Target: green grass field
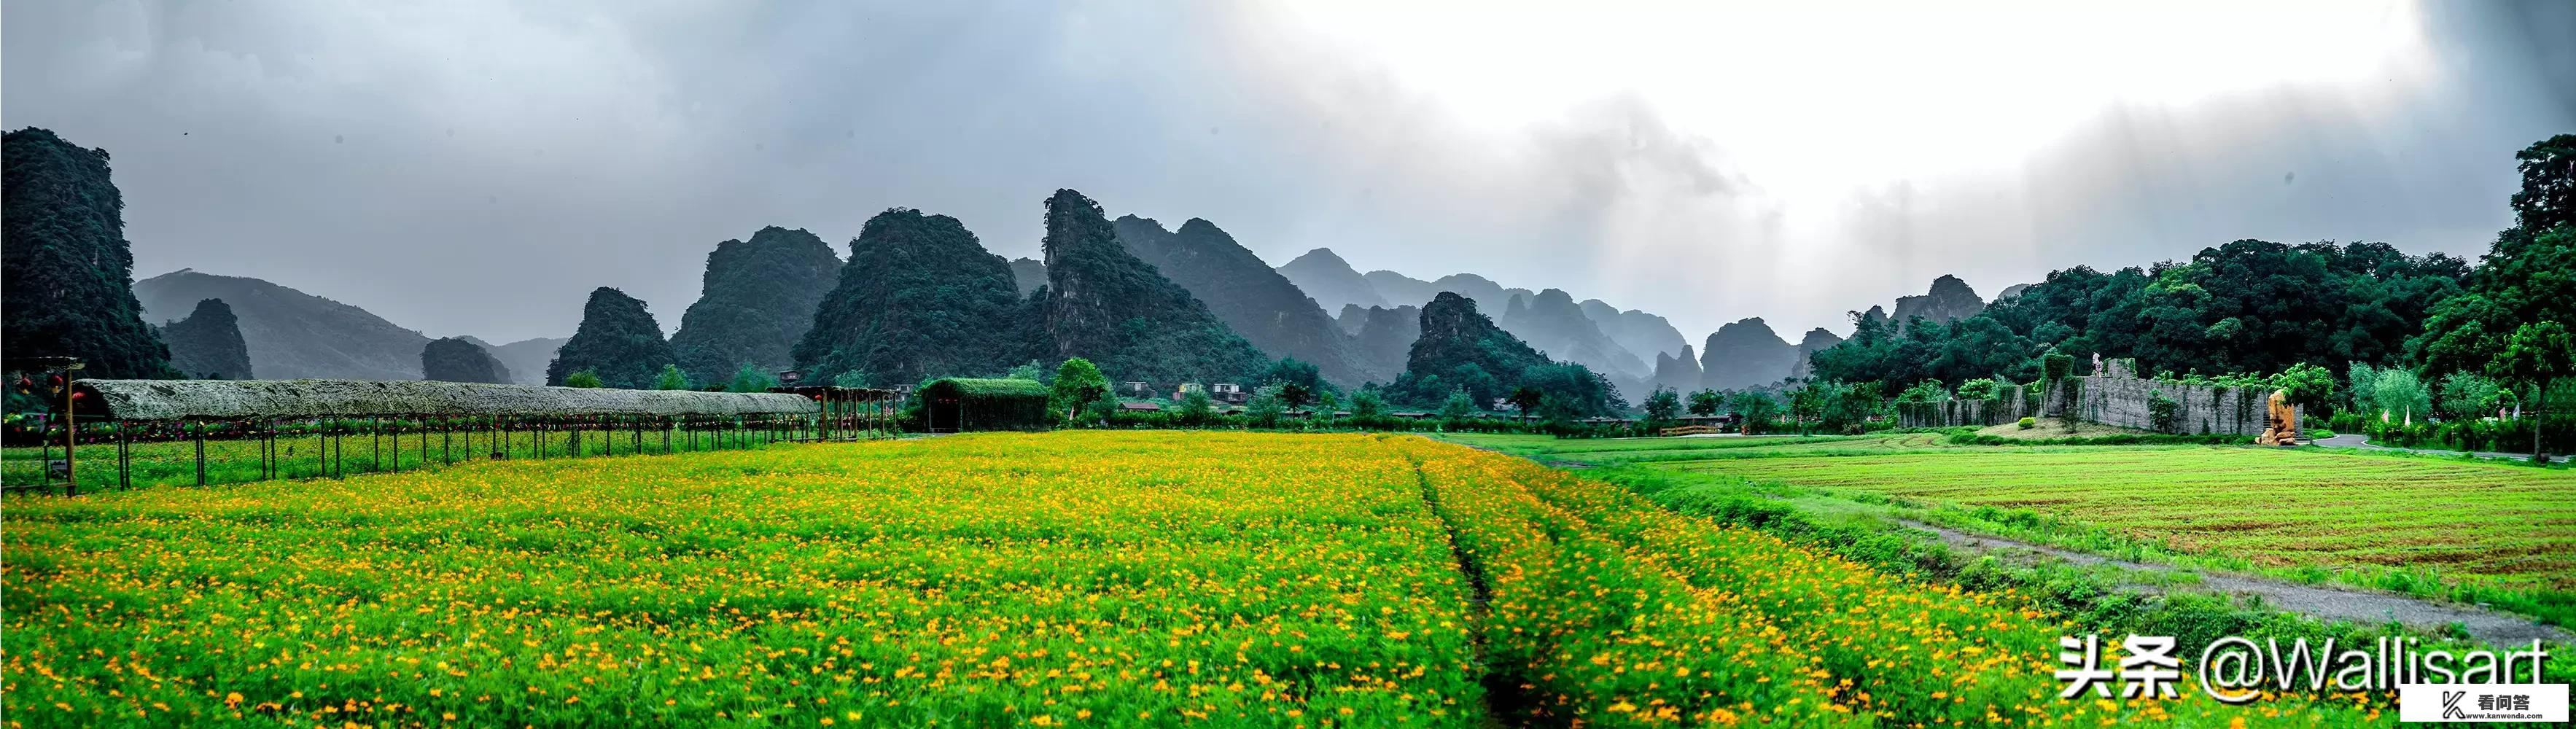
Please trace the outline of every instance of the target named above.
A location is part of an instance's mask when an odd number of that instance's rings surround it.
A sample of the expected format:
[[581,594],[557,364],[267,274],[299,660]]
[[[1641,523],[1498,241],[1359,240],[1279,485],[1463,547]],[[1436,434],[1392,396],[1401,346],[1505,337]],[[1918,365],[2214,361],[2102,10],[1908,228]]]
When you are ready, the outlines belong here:
[[345,478],[112,491],[79,498],[8,495],[0,537],[0,713],[14,725],[175,725],[232,721],[285,725],[1170,726],[1639,726],[2230,725],[2346,726],[2390,722],[2387,696],[2284,697],[2236,709],[2190,694],[2174,701],[2058,701],[2050,672],[2064,622],[2020,593],[1920,583],[1763,533],[1668,511],[1623,488],[1514,459],[1410,436],[1096,431],[962,436],[693,454],[511,461]]
[[[2576,471],[2448,459],[2226,446],[1950,446],[1940,434],[1915,433],[1833,438],[1668,438],[1585,441],[1512,436],[1449,435],[1450,440],[1547,461],[1605,466],[1633,465],[1705,480],[1737,480],[1826,516],[1880,511],[2080,548],[2132,539],[2151,548],[2112,556],[2151,559],[2168,552],[2186,562],[2436,594],[2465,585],[2475,589],[2455,597],[2479,601],[2490,590],[2523,597],[2510,606],[2564,623],[2576,616],[2576,498]],[[1887,500],[1924,509],[1888,509]],[[2026,511],[2046,520],[2013,516]]]

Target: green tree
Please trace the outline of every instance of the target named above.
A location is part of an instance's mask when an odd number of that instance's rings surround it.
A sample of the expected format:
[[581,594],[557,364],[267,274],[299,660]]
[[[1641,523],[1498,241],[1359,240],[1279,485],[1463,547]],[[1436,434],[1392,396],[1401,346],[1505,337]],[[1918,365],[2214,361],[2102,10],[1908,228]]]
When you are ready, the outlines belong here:
[[2435,304],[2424,321],[2421,335],[2410,341],[2410,350],[2429,372],[2483,371],[2508,345],[2508,340],[2527,324],[2576,321],[2576,135],[2561,134],[2531,145],[2517,154],[2523,184],[2510,200],[2518,224],[2498,234],[2476,268],[2468,274],[2461,293]]
[[1178,405],[1178,412],[1184,423],[1195,425],[1209,421],[1213,413],[1213,400],[1203,391],[1193,390],[1183,394]]
[[688,378],[676,363],[665,365],[655,381],[654,390],[687,390],[692,389]]
[[2402,421],[2420,420],[2430,416],[2432,408],[2432,400],[2429,392],[2414,374],[2406,370],[2393,368],[2381,372],[2373,381],[2371,385],[2375,405]]
[[1949,393],[1939,380],[1924,380],[1908,387],[1897,396],[1897,401],[1901,403],[1934,403],[1949,399]]
[[1688,412],[1693,415],[1703,417],[1715,415],[1725,404],[1725,395],[1712,389],[1702,389],[1690,393],[1688,400]]
[[846,388],[866,388],[871,386],[872,379],[866,372],[859,370],[848,370],[834,376],[831,382],[832,386]]
[[1286,403],[1274,393],[1262,393],[1249,400],[1246,407],[1246,416],[1255,423],[1264,427],[1272,427],[1278,424],[1287,408]]
[[2519,326],[2488,366],[2487,374],[2501,381],[2528,388],[2533,395],[2528,401],[2532,404],[2533,451],[2535,459],[2543,457],[2541,432],[2545,429],[2547,397],[2558,379],[2576,373],[2576,337],[2559,321],[2546,321]]
[[1052,409],[1064,413],[1068,422],[1078,421],[1081,408],[1110,392],[1110,384],[1098,367],[1085,358],[1075,357],[1066,360],[1058,367],[1051,390],[1050,405]]
[[1462,421],[1470,417],[1478,410],[1472,397],[1464,390],[1455,390],[1445,402],[1438,413],[1442,419],[1453,422]]
[[1046,382],[1045,369],[1039,361],[1034,360],[1015,366],[1005,375],[1006,378],[1040,382]]
[[1271,394],[1277,398],[1289,411],[1294,412],[1312,400],[1311,392],[1306,385],[1292,382],[1278,385]]
[[1758,424],[1768,424],[1777,418],[1780,412],[1780,406],[1777,400],[1760,391],[1747,390],[1735,393],[1729,400],[1728,406],[1746,425],[1745,432],[1750,433],[1756,432],[1754,426]]
[[2498,404],[2498,388],[2494,381],[2477,373],[2467,372],[2453,372],[2441,380],[2439,402],[2440,410],[2446,417],[2458,420],[2469,420],[2495,414]]
[[2522,180],[2519,190],[2511,196],[2510,203],[2516,214],[2518,227],[2532,231],[2544,231],[2576,222],[2576,134],[2560,134],[2534,144],[2516,154],[2517,166]]
[[141,317],[141,307],[132,290],[132,252],[123,232],[121,195],[111,179],[108,153],[102,149],[82,149],[40,127],[7,132],[0,145],[6,163],[0,167],[0,197],[6,200],[0,216],[0,318],[0,350],[14,360],[48,355],[84,359],[86,378],[176,378],[188,376],[171,367],[168,349]]
[[1373,390],[1362,390],[1353,396],[1351,404],[1352,415],[1355,420],[1372,420],[1381,416],[1385,408],[1385,399]]
[[2330,371],[2321,366],[2299,362],[2291,366],[2272,378],[2272,386],[2284,392],[2287,400],[2311,413],[2316,413],[2332,404],[2336,386],[2335,379]]
[[594,371],[587,369],[581,369],[571,373],[563,379],[562,386],[578,388],[599,388],[605,386],[604,382]]
[[1990,400],[1999,397],[2004,387],[1994,379],[1988,378],[1977,378],[1962,382],[1957,391],[1957,397],[1964,400]]
[[755,363],[744,362],[735,370],[727,387],[728,391],[753,393],[764,392],[776,385],[776,380],[767,372],[759,368]]
[[1530,411],[1539,407],[1546,401],[1547,393],[1535,385],[1524,385],[1513,390],[1505,401],[1517,407],[1519,419],[1526,420],[1530,417]]
[[1650,423],[1667,423],[1672,421],[1680,414],[1682,406],[1679,394],[1674,390],[1667,388],[1657,388],[1651,392],[1644,402],[1643,408]]

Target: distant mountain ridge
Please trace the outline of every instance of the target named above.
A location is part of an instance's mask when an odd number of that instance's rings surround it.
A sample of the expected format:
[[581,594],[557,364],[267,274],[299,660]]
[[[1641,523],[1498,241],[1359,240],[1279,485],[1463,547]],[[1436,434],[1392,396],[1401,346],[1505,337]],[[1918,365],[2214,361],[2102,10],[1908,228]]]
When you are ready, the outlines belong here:
[[1228,327],[1206,304],[1127,250],[1099,205],[1075,190],[1059,189],[1047,202],[1042,248],[1050,282],[1043,294],[1045,327],[1054,358],[1085,357],[1114,380],[1153,382],[1240,382],[1265,371],[1271,362],[1263,352]]
[[1327,311],[1341,311],[1347,307],[1367,308],[1389,306],[1389,300],[1361,274],[1328,248],[1316,248],[1280,267],[1276,270]]
[[361,308],[255,278],[223,276],[183,269],[136,282],[133,289],[148,322],[164,322],[187,316],[202,299],[221,299],[232,309],[249,355],[252,372],[267,379],[320,378],[382,380],[420,380],[420,352],[431,339],[416,330],[401,327]]
[[745,363],[763,371],[785,370],[795,363],[790,351],[811,328],[821,299],[834,287],[842,262],[821,238],[805,230],[769,226],[758,231],[747,240],[725,240],[707,255],[700,298],[684,311],[678,331],[669,340],[680,367],[693,382],[703,384],[729,381]]
[[499,345],[495,345],[473,336],[458,337],[481,347],[490,355],[500,361],[515,384],[544,384],[545,369],[556,356],[559,349],[569,339],[562,337],[539,337]]
[[1323,377],[1344,387],[1355,387],[1366,381],[1391,379],[1395,371],[1382,369],[1358,352],[1354,342],[1312,297],[1213,223],[1197,217],[1187,220],[1175,231],[1166,231],[1157,220],[1126,214],[1112,222],[1118,238],[1128,251],[1201,301],[1234,332],[1274,358],[1294,358],[1317,366]]

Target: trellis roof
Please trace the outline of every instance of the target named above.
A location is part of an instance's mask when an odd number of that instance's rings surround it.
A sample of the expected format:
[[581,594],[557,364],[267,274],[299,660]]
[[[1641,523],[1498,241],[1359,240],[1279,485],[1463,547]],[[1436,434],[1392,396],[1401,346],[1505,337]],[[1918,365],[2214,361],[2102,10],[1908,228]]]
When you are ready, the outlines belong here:
[[189,418],[322,417],[444,415],[559,416],[619,415],[708,416],[811,414],[820,408],[806,397],[781,393],[737,393],[561,387],[428,381],[306,380],[78,380],[75,386],[92,394],[80,405],[84,414],[131,420],[168,420]]

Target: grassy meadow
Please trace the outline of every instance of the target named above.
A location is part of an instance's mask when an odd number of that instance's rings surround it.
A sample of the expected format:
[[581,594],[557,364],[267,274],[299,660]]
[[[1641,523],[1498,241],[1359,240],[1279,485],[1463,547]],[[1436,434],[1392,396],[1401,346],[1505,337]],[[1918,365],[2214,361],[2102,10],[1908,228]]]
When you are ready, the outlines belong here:
[[2140,560],[2261,572],[2316,582],[2328,580],[2494,604],[2570,625],[2576,620],[2576,471],[2476,461],[2326,450],[2190,445],[1953,446],[1938,432],[1853,437],[1657,438],[1590,441],[1518,436],[1454,435],[1451,440],[1555,463],[1650,470],[1660,477],[1732,486],[1797,505],[1811,513],[1849,519],[1894,516]]
[[264,725],[1223,726],[1633,726],[2348,725],[2392,722],[2385,696],[2286,696],[2235,709],[2192,695],[2174,701],[2056,700],[2055,637],[2074,628],[2023,593],[1918,582],[1766,534],[1660,508],[1627,489],[1522,460],[1411,436],[1097,432],[979,435],[692,454],[504,462],[348,478],[109,492],[77,498],[9,495],[1,535],[0,713],[11,726],[247,723]]

